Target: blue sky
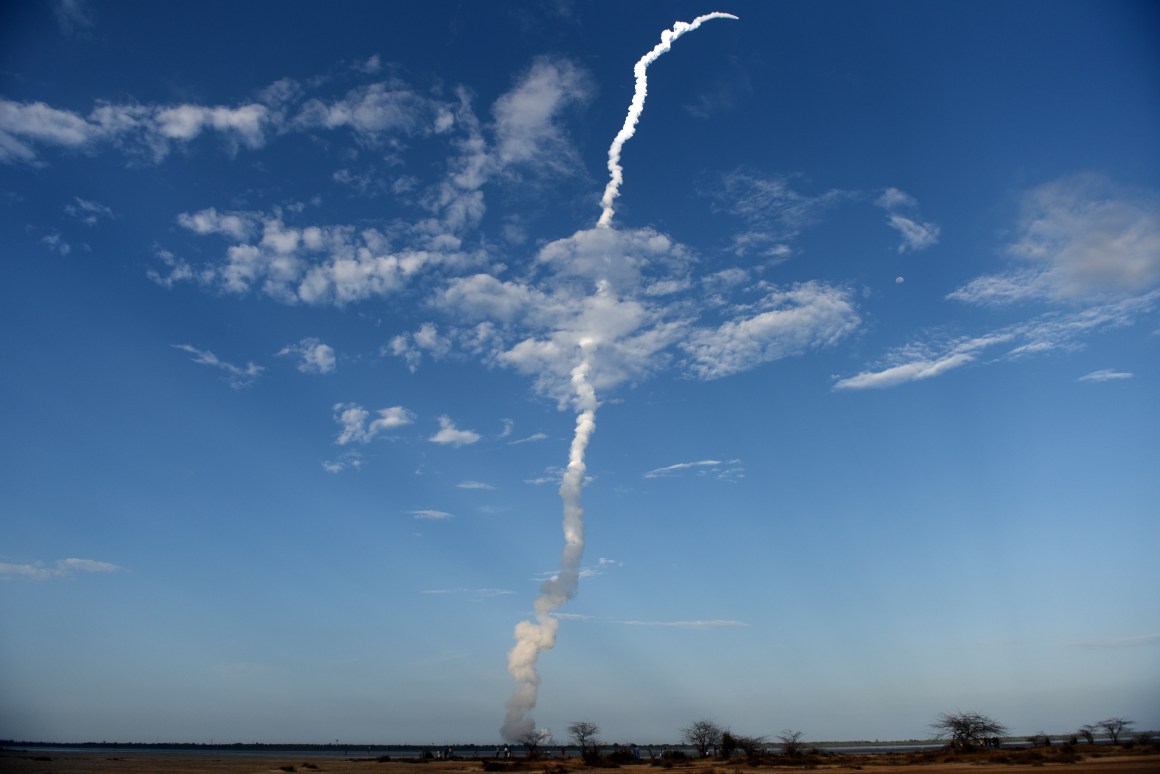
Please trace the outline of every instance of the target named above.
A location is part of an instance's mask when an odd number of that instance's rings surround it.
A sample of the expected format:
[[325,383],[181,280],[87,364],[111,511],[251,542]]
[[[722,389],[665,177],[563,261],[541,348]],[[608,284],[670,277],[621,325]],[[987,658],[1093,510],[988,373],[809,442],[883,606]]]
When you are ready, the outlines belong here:
[[[537,625],[559,625],[554,648],[540,653],[534,724],[562,735],[574,719],[598,722],[607,741],[673,741],[687,723],[706,716],[747,735],[802,729],[807,739],[922,738],[940,711],[984,711],[1019,733],[1068,730],[1116,714],[1160,728],[1160,609],[1156,608],[1160,327],[1160,15],[1151,3],[509,3],[105,3],[76,1],[6,6],[0,24],[0,186],[4,259],[0,471],[0,737],[71,740],[495,742],[513,686],[506,658],[546,579],[566,587],[561,491],[580,411],[594,409],[595,429],[572,476],[585,512],[577,588]],[[717,10],[741,19],[710,18],[650,64],[641,120],[622,148],[623,183],[600,227],[610,148],[637,90],[633,67],[673,25]]]

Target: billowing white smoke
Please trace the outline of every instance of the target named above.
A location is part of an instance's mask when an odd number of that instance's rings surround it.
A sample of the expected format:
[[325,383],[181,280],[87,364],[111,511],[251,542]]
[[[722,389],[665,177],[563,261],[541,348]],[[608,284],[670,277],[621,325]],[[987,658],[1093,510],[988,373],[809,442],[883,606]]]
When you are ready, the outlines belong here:
[[572,371],[572,383],[575,394],[575,402],[579,410],[567,468],[559,491],[564,505],[564,528],[565,542],[557,575],[545,581],[534,603],[535,621],[521,621],[515,628],[516,643],[508,655],[508,669],[516,684],[508,703],[502,733],[507,741],[519,741],[534,730],[536,721],[528,714],[535,706],[539,677],[536,666],[540,652],[554,647],[559,621],[551,614],[574,596],[577,590],[584,545],[584,528],[581,492],[586,473],[585,452],[590,438],[595,429],[596,396],[588,377],[595,345],[589,338],[580,341],[581,361]]
[[661,35],[661,42],[638,60],[634,67],[635,91],[623,125],[610,146],[608,165],[610,177],[601,201],[603,210],[598,222],[599,226],[610,226],[613,215],[613,205],[623,181],[623,171],[620,161],[622,147],[634,134],[642,112],[647,94],[647,69],[652,62],[670,50],[672,42],[685,33],[694,30],[706,21],[720,18],[738,20],[736,16],[720,11],[696,17],[691,23],[677,21],[671,30],[665,29]]
[[[506,741],[517,742],[535,732],[535,721],[530,715],[536,704],[539,679],[537,664],[539,653],[554,648],[559,622],[552,614],[576,594],[584,545],[584,526],[581,493],[586,474],[585,452],[595,427],[596,395],[589,377],[597,343],[592,337],[579,340],[580,361],[570,374],[578,415],[567,468],[559,491],[563,502],[565,543],[557,575],[544,582],[534,603],[535,621],[521,621],[515,628],[515,644],[508,654],[508,669],[516,684],[506,706],[505,720],[501,732]],[[637,62],[634,68],[636,88],[623,126],[610,147],[608,164],[610,179],[604,193],[598,226],[610,228],[614,212],[613,205],[623,178],[620,155],[624,143],[632,137],[642,112],[647,90],[646,68],[670,47],[675,39],[706,21],[717,18],[737,19],[732,14],[712,13],[698,17],[692,23],[676,22],[673,28],[662,33],[661,42]]]

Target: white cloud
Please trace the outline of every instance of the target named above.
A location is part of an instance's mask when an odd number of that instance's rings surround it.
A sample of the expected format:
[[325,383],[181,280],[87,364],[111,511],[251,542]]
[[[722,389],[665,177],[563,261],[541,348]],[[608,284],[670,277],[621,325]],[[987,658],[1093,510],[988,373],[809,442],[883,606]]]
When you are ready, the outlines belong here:
[[1082,382],[1101,382],[1125,380],[1133,378],[1134,374],[1130,372],[1117,371],[1110,369],[1102,369],[1083,375],[1076,380]]
[[508,442],[509,445],[516,445],[535,442],[544,441],[550,437],[546,434],[541,432],[537,432],[529,436]]
[[897,214],[891,214],[888,218],[888,224],[902,235],[902,242],[897,250],[901,252],[922,250],[937,244],[940,233],[940,228],[937,224],[919,222]]
[[931,378],[974,361],[976,356],[973,352],[955,352],[935,360],[917,360],[889,367],[879,371],[861,373],[838,381],[834,386],[835,390],[877,388],[896,386],[903,383]]
[[877,206],[888,211],[893,211],[902,208],[912,208],[917,207],[917,202],[912,196],[897,188],[889,187],[883,191],[883,192],[875,202]]
[[410,510],[410,515],[414,518],[420,520],[433,520],[438,521],[453,518],[452,514],[442,511],[429,509]]
[[154,116],[156,131],[163,137],[170,140],[191,141],[205,130],[212,129],[237,139],[250,148],[261,148],[265,142],[265,127],[270,119],[269,109],[257,102],[233,108],[218,106],[211,107],[188,104],[159,109]]
[[200,364],[215,368],[223,372],[223,380],[234,389],[241,389],[251,386],[265,369],[249,361],[244,368],[221,360],[212,352],[199,350],[187,344],[179,344],[172,347],[193,355],[193,361]]
[[435,443],[445,445],[460,446],[473,444],[480,440],[481,436],[477,433],[469,430],[459,430],[448,416],[440,416],[438,419],[441,429],[427,440]]
[[482,482],[470,480],[466,480],[456,484],[456,488],[478,490],[494,490],[496,487],[490,484]]
[[785,290],[774,288],[763,299],[755,312],[721,324],[717,329],[696,329],[681,346],[688,357],[688,367],[695,376],[704,379],[716,379],[753,368],[757,365],[800,354],[809,349],[830,345],[854,331],[861,322],[848,290],[810,281]]
[[299,357],[297,368],[300,372],[311,374],[325,374],[333,372],[336,367],[336,358],[333,348],[321,342],[318,338],[310,337],[303,339],[295,345],[288,345],[278,352],[279,356],[290,355],[295,355]]
[[177,222],[183,227],[200,235],[213,234],[223,235],[237,242],[242,242],[248,239],[255,227],[252,217],[247,213],[219,213],[215,208],[211,207],[192,213],[180,213],[177,217]]
[[114,218],[114,214],[110,208],[104,205],[78,197],[74,197],[74,203],[65,206],[65,212],[72,217],[90,226],[95,225],[102,218]]
[[171,288],[176,283],[190,280],[194,278],[193,268],[186,262],[167,250],[158,249],[155,256],[168,268],[168,273],[164,274],[155,269],[147,269],[146,274],[149,279],[162,287]]
[[40,562],[28,564],[17,564],[0,562],[0,578],[22,578],[30,580],[44,580],[69,577],[81,573],[111,573],[123,571],[122,567],[106,562],[88,559],[72,558],[58,560],[51,565],[46,566]]
[[357,470],[361,469],[363,462],[361,454],[356,450],[350,450],[331,460],[325,460],[321,463],[324,470],[329,473],[336,474],[348,470]]
[[446,356],[453,346],[451,340],[439,334],[438,327],[433,323],[428,322],[422,324],[415,332],[399,334],[392,338],[384,351],[404,359],[407,364],[409,370],[413,373],[417,370],[424,352],[436,360]]
[[723,176],[721,187],[712,196],[728,211],[757,226],[767,242],[779,242],[791,239],[806,228],[818,222],[828,210],[853,196],[850,192],[835,189],[813,196],[796,191],[791,185],[789,179],[782,177],[760,177],[738,170]]
[[577,156],[558,121],[562,111],[571,105],[586,102],[591,92],[588,76],[570,61],[543,58],[537,60],[514,88],[500,97],[493,106],[495,121],[495,159],[501,168],[517,164],[534,166],[537,170],[550,169],[560,172],[568,171],[577,164]]
[[937,244],[941,229],[936,223],[922,222],[914,218],[899,214],[898,210],[915,211],[918,205],[915,198],[899,189],[891,187],[886,189],[874,202],[877,206],[887,211],[887,224],[901,234],[902,240],[898,249],[899,253],[922,250]]
[[0,162],[24,162],[33,163],[37,161],[36,152],[30,143],[41,143],[47,145],[76,148],[87,144],[99,135],[99,129],[71,111],[55,109],[42,102],[20,103],[0,98]]
[[92,27],[94,22],[92,10],[87,0],[53,0],[52,5],[53,14],[62,31],[67,35],[73,34],[84,28]]
[[1151,313],[1160,301],[1160,288],[1147,294],[1067,313],[1051,312],[982,335],[912,343],[889,354],[881,367],[838,380],[834,386],[835,390],[893,387],[904,383],[932,378],[969,364],[978,362],[984,350],[1006,346],[1005,351],[995,353],[990,362],[1014,361],[1055,351],[1071,350],[1083,347],[1083,338],[1099,331],[1129,325],[1141,316]]
[[396,406],[378,410],[378,417],[368,423],[372,413],[356,403],[338,403],[333,407],[335,420],[342,427],[335,444],[342,445],[353,443],[368,443],[380,434],[411,424],[415,421],[415,414],[400,406]]
[[745,628],[750,625],[744,621],[721,619],[712,619],[708,620],[666,621],[626,620],[616,622],[624,625],[702,630],[729,628]]
[[317,128],[334,129],[348,127],[365,140],[378,141],[389,135],[411,136],[434,132],[436,123],[447,110],[443,103],[418,94],[401,81],[390,80],[350,90],[342,99],[329,102],[319,99],[312,99],[306,102],[293,120],[295,126],[308,129]]
[[63,256],[71,253],[72,247],[70,243],[66,241],[60,233],[54,231],[41,238],[41,243],[46,245],[51,250]]
[[1017,262],[1017,267],[1006,273],[980,276],[949,294],[947,298],[977,304],[1004,304],[1027,299],[1076,304],[1104,301],[1149,291],[1160,282],[1160,199],[1152,192],[1126,189],[1096,175],[1082,175],[1049,182],[1024,194],[1016,239],[1006,249]]
[[645,478],[654,478],[668,476],[681,471],[698,468],[715,468],[724,464],[723,461],[710,459],[684,463],[679,463],[660,468],[653,469],[643,474]]
[[745,469],[738,458],[725,461],[709,459],[676,464],[648,471],[642,475],[646,478],[662,478],[678,476],[687,473],[692,473],[699,477],[711,477],[718,480],[730,482],[735,482],[745,478]]

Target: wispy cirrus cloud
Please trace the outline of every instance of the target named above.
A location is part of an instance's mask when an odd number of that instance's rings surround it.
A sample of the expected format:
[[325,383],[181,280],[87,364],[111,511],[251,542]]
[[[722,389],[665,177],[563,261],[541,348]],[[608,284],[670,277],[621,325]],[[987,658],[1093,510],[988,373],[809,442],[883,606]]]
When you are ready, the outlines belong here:
[[187,344],[170,345],[174,348],[191,354],[193,362],[220,370],[223,374],[223,380],[231,387],[235,389],[242,389],[252,386],[257,379],[265,369],[251,362],[247,362],[246,366],[240,366],[221,360],[213,352],[201,350]]
[[523,444],[543,441],[549,438],[547,434],[540,432],[538,432],[526,437],[514,440],[508,442],[508,445],[519,445]]
[[356,450],[350,450],[340,455],[336,458],[329,460],[325,460],[321,463],[324,470],[329,473],[336,474],[348,470],[357,470],[361,469],[363,462],[362,455]]
[[453,518],[453,514],[443,511],[432,509],[419,509],[408,512],[412,517],[418,520],[441,521]]
[[46,580],[71,577],[79,574],[108,573],[122,572],[124,568],[114,564],[98,560],[75,558],[65,558],[48,565],[39,562],[19,564],[0,562],[0,578],[20,578],[30,580]]
[[1115,649],[1135,647],[1143,647],[1160,645],[1160,633],[1119,637],[1113,637],[1085,640],[1072,643],[1075,647],[1095,649]]
[[654,621],[644,620],[623,620],[614,622],[625,625],[697,630],[744,628],[750,627],[748,623],[739,620],[717,619],[703,620]]
[[497,488],[494,485],[482,482],[471,480],[466,480],[455,485],[457,488],[475,490],[493,490]]
[[94,226],[102,219],[111,219],[116,217],[111,208],[94,201],[84,199],[80,197],[74,197],[74,202],[66,205],[64,209],[69,216],[89,226]]
[[709,459],[690,462],[678,463],[648,471],[642,475],[646,478],[660,478],[671,477],[690,472],[700,476],[710,475],[723,480],[735,480],[744,476],[744,469],[741,465],[741,461],[737,459],[725,461]]
[[1077,382],[1102,382],[1126,380],[1134,377],[1134,373],[1107,369],[1100,369],[1078,377]]
[[917,202],[913,197],[899,189],[891,187],[886,189],[876,200],[874,204],[887,211],[887,224],[901,234],[902,240],[898,248],[899,253],[919,251],[937,244],[941,231],[940,227],[932,222],[923,222],[917,218]]
[[94,14],[88,0],[53,0],[52,5],[53,14],[61,31],[67,35],[73,35],[94,26]]
[[455,588],[437,588],[420,590],[420,594],[436,596],[466,596],[470,597],[475,601],[486,599],[512,595],[516,593],[512,590],[493,588],[472,588],[459,587]]

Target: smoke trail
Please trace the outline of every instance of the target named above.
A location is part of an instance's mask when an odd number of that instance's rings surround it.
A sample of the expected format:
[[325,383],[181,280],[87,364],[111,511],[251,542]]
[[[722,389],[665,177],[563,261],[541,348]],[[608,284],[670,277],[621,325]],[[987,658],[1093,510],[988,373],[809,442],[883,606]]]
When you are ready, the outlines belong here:
[[633,136],[642,113],[647,92],[647,67],[663,54],[670,50],[672,42],[685,33],[696,29],[706,21],[719,18],[738,20],[737,16],[720,11],[696,17],[691,23],[677,21],[671,30],[665,29],[661,35],[661,42],[638,60],[634,67],[635,91],[623,126],[610,145],[608,165],[610,177],[601,201],[603,210],[597,225],[607,227],[611,225],[613,214],[613,204],[619,193],[619,188],[623,181],[623,170],[620,164],[622,146]]
[[509,700],[501,733],[507,741],[517,741],[534,730],[534,719],[528,715],[535,705],[539,678],[536,666],[540,652],[554,648],[559,621],[550,615],[576,594],[584,545],[584,528],[581,492],[586,473],[585,452],[590,438],[595,429],[596,398],[594,389],[588,379],[595,344],[591,339],[580,340],[581,361],[572,371],[571,379],[577,406],[580,410],[570,451],[568,465],[559,490],[564,506],[564,524],[565,546],[562,553],[558,575],[542,583],[541,592],[534,603],[536,621],[521,621],[515,628],[516,643],[508,655],[508,669],[516,684]]
[[[565,541],[558,574],[542,584],[541,591],[534,603],[535,621],[521,621],[515,628],[515,644],[508,654],[508,670],[516,683],[506,706],[505,720],[501,732],[506,741],[517,742],[535,730],[535,721],[530,715],[536,704],[539,679],[537,664],[539,653],[554,648],[559,622],[552,614],[576,594],[584,545],[584,526],[581,493],[586,473],[585,452],[595,427],[596,397],[589,376],[596,344],[590,337],[579,341],[581,361],[571,372],[571,382],[579,411],[569,456],[569,462],[559,490],[564,509],[563,526]],[[610,146],[608,168],[611,176],[602,199],[602,211],[597,226],[611,227],[613,204],[623,180],[620,155],[624,143],[632,137],[642,112],[647,89],[646,67],[670,49],[673,41],[707,21],[717,18],[738,19],[731,14],[716,12],[698,17],[690,23],[677,21],[671,30],[663,30],[660,43],[638,61],[634,68],[636,88],[624,125]]]

